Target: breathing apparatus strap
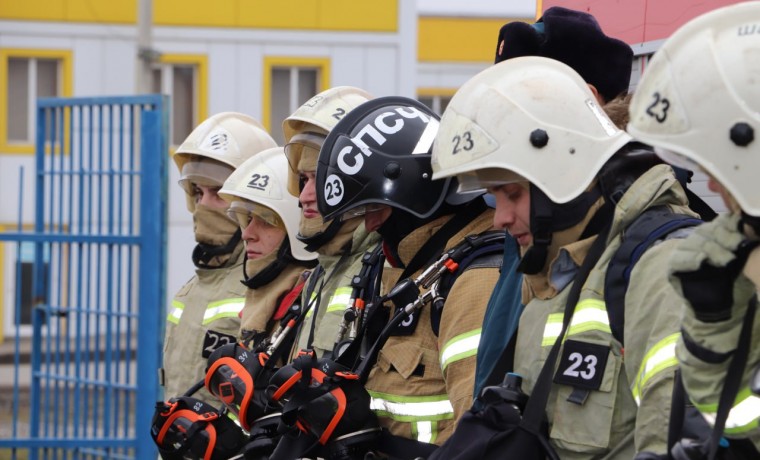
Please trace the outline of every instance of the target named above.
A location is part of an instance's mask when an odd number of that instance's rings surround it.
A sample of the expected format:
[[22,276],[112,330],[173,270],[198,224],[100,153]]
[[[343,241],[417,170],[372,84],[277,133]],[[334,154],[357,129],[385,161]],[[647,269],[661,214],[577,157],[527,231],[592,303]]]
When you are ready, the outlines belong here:
[[382,273],[382,267],[384,259],[382,243],[378,243],[373,249],[366,252],[362,259],[362,267],[359,273],[352,278],[352,290],[351,299],[354,299],[354,306],[356,309],[356,302],[360,302],[365,305],[357,314],[365,315],[361,327],[358,331],[356,336],[342,353],[337,357],[336,362],[349,368],[353,368],[359,357],[360,352],[365,330],[371,320],[370,316],[374,317],[373,313],[379,309],[375,308],[370,312],[366,312],[366,308],[372,303],[367,301],[374,297],[375,288],[379,286]]
[[447,242],[457,233],[468,224],[472,222],[476,217],[486,211],[488,207],[484,200],[480,198],[476,198],[467,204],[461,209],[450,219],[433,235],[428,239],[405,267],[397,282],[409,277],[424,266],[432,263],[434,258],[437,258],[441,253]]
[[[302,313],[300,318],[301,322],[305,318],[307,313],[313,305],[314,307],[307,344],[308,349],[312,349],[313,338],[323,291],[324,285],[328,283],[333,277],[337,273],[341,271],[344,264],[349,257],[349,252],[343,252],[330,273],[325,278],[324,269],[320,264],[317,268],[321,271],[314,270],[312,274],[313,280],[311,280],[307,289],[306,296],[308,300],[307,306]],[[313,296],[315,286],[318,279],[320,283],[316,296]]]
[[759,298],[755,294],[749,301],[736,348],[725,378],[723,388],[720,395],[715,421],[710,439],[709,452],[707,458],[711,460],[715,460],[728,416],[741,386],[742,376],[748,359],[749,351],[752,345],[752,330]]
[[[492,243],[496,240],[503,240],[504,236],[502,232],[487,231],[477,235],[468,236],[461,242],[446,252],[446,258],[442,257],[432,264],[413,282],[407,279],[403,279],[387,294],[378,300],[378,305],[393,299],[399,290],[395,289],[402,284],[413,283],[418,290],[424,279],[430,286],[447,272],[454,273],[458,268],[460,263],[470,254],[482,246]],[[356,371],[362,384],[366,383],[371,369],[374,365],[378,355],[394,328],[408,316],[406,309],[400,309],[396,313],[382,330],[379,336],[362,362],[357,366]],[[431,270],[437,267],[438,272],[431,277]],[[418,294],[417,301],[421,301],[423,295]]]

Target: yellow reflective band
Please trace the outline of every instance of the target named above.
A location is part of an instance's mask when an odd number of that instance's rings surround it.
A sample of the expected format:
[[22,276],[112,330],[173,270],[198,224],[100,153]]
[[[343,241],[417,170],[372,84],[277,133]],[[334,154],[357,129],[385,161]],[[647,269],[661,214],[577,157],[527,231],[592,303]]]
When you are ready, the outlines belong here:
[[[724,430],[726,434],[739,435],[746,433],[760,426],[760,397],[754,395],[749,388],[744,388],[737,396],[735,404],[731,409],[727,418]],[[717,404],[709,405],[695,405],[703,415],[706,420],[713,426],[717,415]]]
[[176,300],[173,300],[171,304],[171,310],[167,317],[167,321],[174,324],[178,324],[183,312],[185,306],[183,303]]
[[233,412],[228,410],[227,412],[226,410],[226,416],[230,419],[237,425],[241,427],[243,427],[242,426],[237,416]]
[[336,289],[329,301],[326,312],[343,311],[348,303],[349,302],[352,289],[351,287],[341,287]]
[[316,300],[316,293],[312,291],[309,301],[309,309],[306,313],[305,318],[308,318],[312,316],[314,311],[314,308],[313,308],[316,303],[315,298]]
[[245,298],[230,298],[214,302],[208,304],[203,319],[202,324],[205,325],[222,318],[237,318],[245,303]]
[[451,363],[476,355],[480,340],[481,334],[481,329],[476,329],[457,336],[448,341],[443,348],[440,356],[440,360],[442,371]]
[[413,396],[390,395],[390,394],[368,391],[371,397],[370,407],[378,416],[391,418],[396,421],[413,423],[421,421],[435,421],[440,420],[453,419],[454,415],[453,407],[448,399],[447,395]]
[[[606,309],[606,305],[603,301],[595,299],[583,299],[576,306],[568,328],[567,336],[569,336],[593,330],[610,333],[609,318]],[[555,313],[548,316],[542,340],[542,346],[550,346],[554,344],[561,332],[564,315],[563,313]]]
[[557,338],[561,332],[564,314],[562,313],[555,313],[548,316],[544,331],[542,342],[542,346],[548,346],[552,345],[556,342]]
[[576,306],[568,330],[568,336],[592,330],[611,333],[609,322],[609,317],[606,309],[606,305],[603,301],[596,299],[583,299]]
[[659,373],[666,369],[677,366],[678,362],[675,353],[675,349],[676,343],[680,336],[680,333],[675,333],[661,340],[650,349],[643,358],[632,392],[636,403],[640,405],[640,400],[643,389],[647,382]]

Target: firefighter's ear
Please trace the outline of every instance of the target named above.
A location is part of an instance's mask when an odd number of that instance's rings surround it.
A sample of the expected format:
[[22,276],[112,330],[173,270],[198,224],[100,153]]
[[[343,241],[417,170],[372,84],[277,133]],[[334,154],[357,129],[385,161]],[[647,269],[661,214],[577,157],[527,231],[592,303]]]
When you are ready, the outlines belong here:
[[603,106],[606,102],[604,98],[599,92],[595,86],[591,84],[588,84],[588,86],[591,91],[594,95],[597,101],[600,106]]

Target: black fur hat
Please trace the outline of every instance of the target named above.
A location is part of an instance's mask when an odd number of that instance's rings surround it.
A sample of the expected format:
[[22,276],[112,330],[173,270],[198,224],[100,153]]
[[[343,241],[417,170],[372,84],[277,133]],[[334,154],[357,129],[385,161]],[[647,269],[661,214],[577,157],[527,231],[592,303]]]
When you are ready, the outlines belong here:
[[533,25],[522,22],[509,22],[500,29],[496,51],[495,63],[508,59],[521,56],[540,56],[555,59],[568,65],[581,75],[587,83],[594,85],[601,95],[608,101],[627,91],[629,85],[633,55],[631,47],[623,41],[605,35],[595,18],[590,14],[561,7],[551,7],[545,11],[543,17]]

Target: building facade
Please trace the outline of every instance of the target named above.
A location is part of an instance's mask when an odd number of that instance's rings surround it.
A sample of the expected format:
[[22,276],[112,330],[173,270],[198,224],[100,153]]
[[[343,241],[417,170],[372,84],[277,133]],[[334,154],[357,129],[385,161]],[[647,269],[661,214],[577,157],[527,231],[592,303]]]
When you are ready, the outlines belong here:
[[[140,58],[150,62],[150,91],[172,95],[171,144],[177,146],[202,119],[222,111],[240,111],[261,120],[276,140],[282,142],[281,121],[316,92],[338,85],[358,86],[377,96],[394,95],[416,97],[441,114],[454,92],[467,80],[493,62],[498,30],[506,21],[534,21],[547,8],[558,5],[594,13],[606,33],[627,41],[636,52],[632,89],[651,55],[671,32],[695,15],[736,1],[708,0],[704,2],[640,0],[605,2],[583,0],[377,0],[368,3],[345,0],[302,0],[286,3],[261,0],[112,0],[28,0],[0,2],[0,169],[3,173],[0,190],[5,200],[0,209],[0,231],[28,227],[33,220],[34,160],[35,99],[42,97],[136,95]],[[169,190],[169,267],[167,293],[171,296],[192,274],[190,255],[193,245],[192,220],[186,209],[182,190],[176,185],[177,171],[171,167]],[[24,262],[25,250],[0,243],[0,341],[14,330],[13,310],[18,259]],[[137,49],[141,33],[139,7],[150,6],[149,47]],[[708,191],[703,175],[696,175],[693,188],[718,210],[721,201]]]
[[[104,1],[80,0],[0,1],[0,171],[4,171],[0,191],[6,199],[0,210],[0,231],[29,227],[33,221],[35,100],[40,97],[87,97],[137,94],[141,59],[150,61],[150,91],[171,95],[170,143],[176,147],[202,119],[222,111],[239,111],[259,119],[276,139],[282,142],[281,121],[315,93],[336,85],[353,85],[364,89],[377,96],[394,95],[417,97],[441,112],[458,87],[493,61],[495,37],[499,27],[508,20],[532,21],[540,9],[540,2],[520,0],[507,1],[477,0],[467,2],[423,0],[377,0],[369,3],[346,0],[301,0],[287,4],[262,0],[126,0]],[[169,190],[169,269],[166,292],[171,297],[193,274],[190,256],[193,247],[192,220],[185,206],[184,193],[176,184],[178,173],[171,167]],[[14,332],[15,281],[29,251],[0,243],[0,341]],[[141,28],[139,9],[148,5],[152,18],[148,32],[150,46],[139,48],[137,42],[145,43],[145,28]],[[30,320],[22,314],[22,324]]]

